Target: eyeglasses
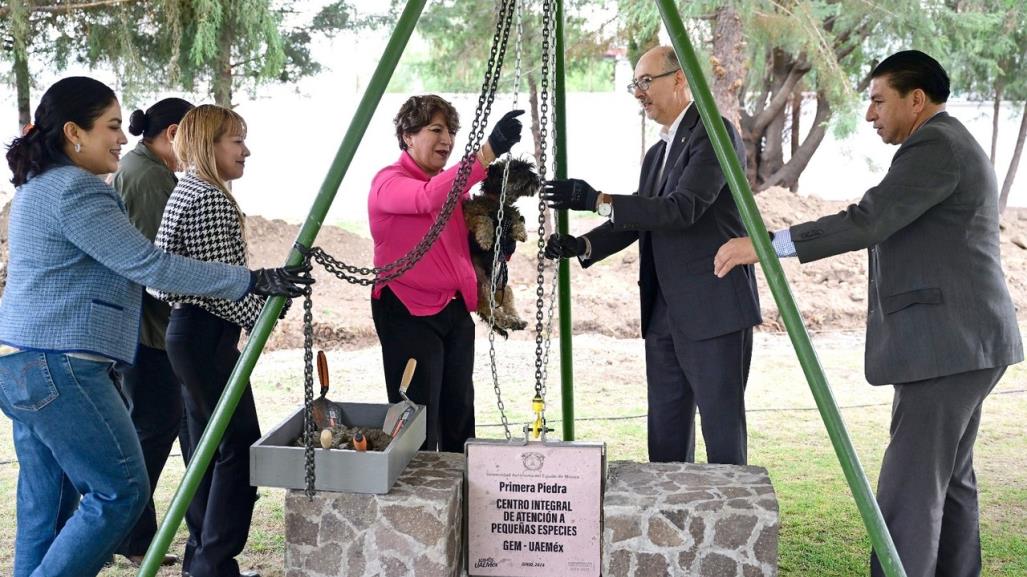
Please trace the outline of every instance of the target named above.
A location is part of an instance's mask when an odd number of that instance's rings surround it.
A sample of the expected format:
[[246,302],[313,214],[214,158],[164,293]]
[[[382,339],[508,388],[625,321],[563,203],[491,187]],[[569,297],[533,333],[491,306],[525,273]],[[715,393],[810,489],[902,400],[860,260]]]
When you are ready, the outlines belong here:
[[653,81],[657,79],[671,75],[682,69],[680,67],[667,72],[653,76],[644,76],[641,78],[634,80],[626,86],[627,91],[633,94],[636,89],[645,92],[649,90]]

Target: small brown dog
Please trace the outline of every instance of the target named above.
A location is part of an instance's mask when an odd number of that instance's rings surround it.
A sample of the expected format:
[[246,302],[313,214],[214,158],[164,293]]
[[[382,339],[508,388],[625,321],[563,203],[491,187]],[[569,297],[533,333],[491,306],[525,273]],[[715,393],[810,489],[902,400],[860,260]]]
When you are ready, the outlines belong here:
[[[542,183],[533,163],[511,158],[507,182],[503,221],[498,245],[500,253],[497,265],[493,271],[493,252],[497,243],[496,232],[504,172],[507,161],[500,160],[489,166],[487,175],[481,186],[481,194],[464,201],[463,208],[465,220],[470,236],[470,251],[478,283],[478,300],[477,313],[485,321],[494,325],[495,331],[506,338],[511,330],[523,330],[528,324],[518,316],[514,303],[513,291],[508,285],[507,263],[514,251],[517,242],[525,242],[527,238],[525,220],[513,203],[519,198],[535,195]],[[495,279],[495,310],[491,309],[489,296],[492,289],[493,276]]]

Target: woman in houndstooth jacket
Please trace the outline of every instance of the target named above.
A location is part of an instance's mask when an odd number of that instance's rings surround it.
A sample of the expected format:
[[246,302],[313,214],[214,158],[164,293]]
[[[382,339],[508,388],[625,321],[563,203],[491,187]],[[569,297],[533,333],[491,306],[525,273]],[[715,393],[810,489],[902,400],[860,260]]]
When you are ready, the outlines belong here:
[[[157,246],[169,252],[202,260],[246,265],[243,215],[230,192],[229,182],[242,177],[250,151],[245,145],[246,125],[241,116],[225,107],[204,104],[186,113],[175,137],[175,152],[186,171],[169,198],[156,239]],[[245,547],[257,490],[249,484],[248,447],[261,437],[252,390],[247,386],[221,441],[217,453],[185,515],[190,534],[181,569],[194,577],[237,577],[241,574],[235,558]],[[199,439],[206,427],[239,356],[238,345],[241,329],[251,329],[267,299],[251,295],[235,300],[190,296],[157,291],[157,297],[173,305],[166,335],[167,352],[174,371],[185,387],[185,409],[189,438]]]

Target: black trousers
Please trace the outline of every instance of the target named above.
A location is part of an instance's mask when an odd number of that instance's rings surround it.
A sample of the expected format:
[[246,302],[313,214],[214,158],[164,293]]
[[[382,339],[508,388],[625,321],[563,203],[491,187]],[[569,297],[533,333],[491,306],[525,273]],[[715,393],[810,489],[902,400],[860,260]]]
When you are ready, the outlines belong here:
[[[242,552],[248,536],[257,490],[249,484],[249,447],[261,437],[252,390],[247,386],[229,423],[212,461],[186,513],[186,519],[194,543],[187,548],[182,567],[194,577],[239,577],[239,567],[234,557]],[[226,385],[231,372],[239,356],[238,345],[240,327],[219,318],[196,306],[186,305],[173,308],[166,336],[168,355],[175,372],[185,387],[185,410],[190,438],[198,442]]]
[[126,557],[144,555],[157,531],[156,514],[152,497],[175,440],[178,436],[184,460],[188,460],[190,445],[183,408],[183,389],[172,368],[166,352],[140,344],[134,365],[117,364],[116,370],[142,449],[151,487],[150,500],[133,529],[117,548],[115,552]]
[[425,317],[413,316],[387,286],[382,292],[379,299],[372,299],[372,313],[375,326],[382,347],[384,370],[389,401],[393,403],[402,401],[398,391],[402,374],[409,358],[417,359],[417,368],[407,392],[412,401],[427,407],[426,441],[421,449],[463,453],[464,442],[474,436],[475,426],[473,376],[474,354],[474,324],[462,298],[453,299],[440,313]]
[[690,339],[671,322],[663,295],[658,294],[645,339],[648,398],[648,446],[650,462],[695,462],[695,414],[698,407],[709,463],[745,465],[747,461],[747,431],[744,396],[752,356],[752,328],[698,341]]
[[[889,443],[884,455],[877,491],[877,501],[908,577],[979,577],[982,568],[976,476],[973,467],[973,450],[980,422],[983,401],[993,389],[1007,368],[999,367],[945,376],[916,382],[895,385]],[[871,557],[871,576],[883,577],[884,573],[876,556]]]

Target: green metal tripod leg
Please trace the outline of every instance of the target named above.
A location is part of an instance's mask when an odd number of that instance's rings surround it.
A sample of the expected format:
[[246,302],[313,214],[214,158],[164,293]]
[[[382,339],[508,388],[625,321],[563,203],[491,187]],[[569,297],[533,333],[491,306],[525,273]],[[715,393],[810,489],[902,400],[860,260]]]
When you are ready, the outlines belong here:
[[[208,467],[239,401],[248,383],[249,378],[284,305],[284,297],[277,297],[268,300],[232,373],[225,391],[216,407],[210,422],[200,439],[181,483],[157,534],[151,543],[138,573],[138,577],[152,577],[156,574],[202,478]],[[311,247],[328,211],[425,5],[427,0],[408,0],[365,93],[358,106],[348,129],[296,241],[306,247]],[[294,248],[286,264],[298,264],[303,258]]]
[[[575,440],[574,423],[574,413],[571,297],[569,259],[559,259],[558,264],[558,293],[560,342],[562,421],[564,442]],[[563,7],[563,0],[557,0],[555,58],[554,127],[556,148],[554,161],[555,167],[554,177],[561,180],[567,177],[565,82]],[[557,232],[562,235],[568,234],[568,218],[567,209],[557,211]]]
[[747,231],[752,240],[764,272],[844,473],[883,569],[888,577],[906,577],[891,537],[846,429],[830,388],[790,291],[778,258],[773,248],[742,168],[732,146],[690,40],[672,0],[656,0],[664,23],[686,75],[701,116],[706,127]]

